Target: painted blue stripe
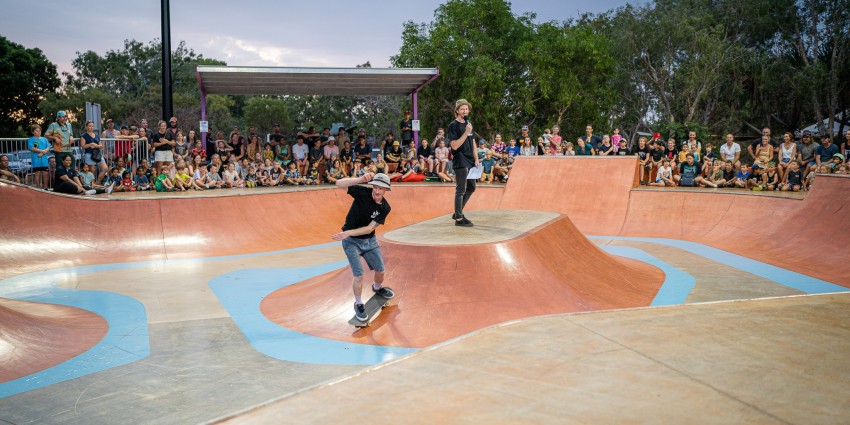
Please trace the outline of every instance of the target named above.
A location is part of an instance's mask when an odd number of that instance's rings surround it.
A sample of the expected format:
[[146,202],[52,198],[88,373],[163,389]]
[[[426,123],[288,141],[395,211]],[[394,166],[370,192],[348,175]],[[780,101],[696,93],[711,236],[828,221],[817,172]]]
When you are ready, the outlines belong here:
[[130,297],[110,292],[61,289],[52,290],[40,296],[21,298],[26,301],[67,305],[91,311],[103,317],[108,323],[109,328],[103,339],[93,347],[85,352],[60,364],[44,370],[15,380],[0,384],[0,398],[6,397],[130,363],[147,357],[150,353],[148,327],[144,306],[138,301]]
[[417,351],[417,349],[368,345],[333,340],[304,334],[287,329],[269,320],[260,310],[260,304],[265,296],[283,287],[347,266],[347,260],[317,266],[298,268],[260,269],[244,269],[231,272],[215,278],[210,281],[209,285],[253,347],[260,352],[276,359],[303,363],[328,364],[370,365],[396,358]]
[[844,292],[850,291],[850,288],[838,285],[799,273],[781,268],[755,260],[698,243],[673,239],[611,236],[588,236],[589,239],[604,239],[646,242],[675,247],[704,257],[722,264],[768,279],[785,286],[809,294]]
[[695,285],[696,279],[691,275],[663,261],[640,249],[632,247],[616,246],[601,246],[602,249],[611,254],[629,258],[644,262],[657,267],[665,273],[665,279],[662,285],[651,304],[653,306],[675,305],[684,303],[686,299],[691,292]]

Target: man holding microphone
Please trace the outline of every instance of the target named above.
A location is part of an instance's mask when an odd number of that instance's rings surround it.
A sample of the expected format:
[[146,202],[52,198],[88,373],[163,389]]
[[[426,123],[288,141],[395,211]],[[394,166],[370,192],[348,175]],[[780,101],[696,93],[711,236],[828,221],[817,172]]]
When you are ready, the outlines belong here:
[[452,155],[452,167],[455,173],[456,187],[454,202],[454,212],[452,216],[457,226],[472,227],[473,223],[463,215],[463,209],[476,188],[475,179],[467,179],[471,168],[478,166],[478,158],[475,153],[477,149],[472,125],[467,119],[471,106],[466,99],[458,99],[455,104],[455,118],[448,127],[446,138],[450,141],[450,147]]

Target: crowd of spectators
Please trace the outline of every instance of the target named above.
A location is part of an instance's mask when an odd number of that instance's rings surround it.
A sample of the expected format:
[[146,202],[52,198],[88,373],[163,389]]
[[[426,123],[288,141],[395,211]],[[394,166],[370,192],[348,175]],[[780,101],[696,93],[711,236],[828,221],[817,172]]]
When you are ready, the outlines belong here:
[[[39,125],[32,126],[28,147],[32,156],[33,185],[73,194],[93,194],[120,191],[175,191],[331,184],[342,178],[380,172],[397,182],[434,181],[454,181],[451,165],[452,155],[442,127],[433,138],[422,138],[418,145],[414,140],[409,111],[399,125],[399,141],[391,131],[380,137],[369,137],[363,128],[325,128],[320,131],[313,127],[285,136],[277,124],[269,135],[260,135],[253,126],[243,135],[236,126],[227,135],[219,130],[204,141],[197,130],[184,130],[174,117],[150,130],[147,120],[141,120],[138,125],[116,127],[112,119],[106,120],[104,130],[97,135],[93,123],[87,122],[83,134],[74,138],[64,112],[60,111],[43,136]],[[846,132],[840,146],[832,142],[829,134],[821,134],[815,142],[815,136],[805,131],[798,142],[790,132],[773,139],[770,128],[764,128],[761,136],[743,149],[731,133],[717,146],[697,140],[696,132],[690,132],[687,140],[661,139],[659,132],[631,143],[616,128],[609,134],[597,135],[589,124],[574,143],[562,136],[556,125],[535,138],[524,125],[516,136],[507,138],[497,133],[492,140],[478,140],[477,153],[482,169],[480,181],[490,183],[507,182],[516,156],[637,156],[640,166],[640,184],[660,187],[679,186],[797,191],[808,189],[817,173],[847,174],[850,154],[850,131]],[[8,167],[8,158],[0,155],[0,178],[20,180]],[[84,154],[76,164],[68,149],[76,143]],[[115,144],[108,150],[103,139]]]

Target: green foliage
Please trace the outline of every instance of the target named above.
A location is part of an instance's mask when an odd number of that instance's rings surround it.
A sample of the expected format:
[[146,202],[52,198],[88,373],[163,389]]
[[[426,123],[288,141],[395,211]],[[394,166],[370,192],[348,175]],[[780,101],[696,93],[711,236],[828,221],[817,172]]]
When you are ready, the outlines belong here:
[[56,66],[48,60],[40,49],[34,48],[29,49],[0,36],[0,135],[7,137],[14,136],[23,136],[27,131],[28,124],[41,121],[44,117],[37,107],[45,93],[53,93],[60,85]]

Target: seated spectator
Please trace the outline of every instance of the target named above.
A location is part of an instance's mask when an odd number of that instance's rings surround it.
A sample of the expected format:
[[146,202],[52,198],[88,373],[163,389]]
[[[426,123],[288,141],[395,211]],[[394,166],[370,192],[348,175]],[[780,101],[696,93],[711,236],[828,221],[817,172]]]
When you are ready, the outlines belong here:
[[346,176],[350,176],[353,165],[353,161],[354,153],[350,146],[350,142],[346,140],[343,144],[343,147],[340,151],[339,155],[339,159],[341,163],[343,172]]
[[420,182],[425,180],[426,176],[421,171],[418,163],[409,161],[403,158],[399,165],[398,169],[396,174],[400,172],[401,174],[397,181],[404,182]]
[[747,187],[751,190],[761,191],[764,190],[765,182],[764,169],[758,163],[754,163],[752,167],[752,173],[750,177],[747,181]]
[[530,138],[527,137],[523,139],[522,145],[520,148],[520,156],[536,156],[536,148],[532,144],[532,142]]
[[[77,172],[72,166],[73,159],[71,155],[65,155],[61,164],[56,168],[55,178],[57,185],[54,190],[56,192],[68,194],[94,195],[97,191],[93,190],[86,190],[79,180]],[[4,171],[2,167],[5,163],[8,170],[8,157],[3,154],[0,158],[0,171]]]
[[308,172],[310,164],[309,159],[309,154],[310,148],[305,143],[304,137],[300,133],[296,139],[296,144],[292,146],[293,157],[300,175],[304,175]]
[[337,180],[347,177],[345,176],[341,161],[338,159],[334,159],[331,163],[331,165],[326,172],[325,180],[330,184],[335,184]]
[[[550,144],[548,138],[541,136],[537,138],[536,149],[536,156],[548,156],[550,150],[549,148]],[[483,159],[483,156],[478,160]]]
[[747,182],[751,177],[751,173],[748,167],[742,165],[739,171],[738,171],[734,180],[734,187],[743,188],[747,188]]
[[339,157],[340,151],[336,143],[336,138],[333,136],[329,136],[328,140],[327,145],[323,147],[324,165],[329,164],[333,157]]
[[624,138],[620,138],[617,143],[618,143],[616,155],[621,156],[628,156],[632,154],[630,150],[627,146],[627,142]]
[[297,186],[306,184],[306,178],[301,175],[296,166],[296,162],[291,162],[289,166],[284,175],[284,182],[289,185]]
[[711,143],[707,143],[705,146],[705,153],[704,158],[706,159],[710,158],[713,160],[717,160],[718,158],[716,153],[713,149],[713,145]]
[[275,158],[275,152],[274,152],[270,143],[265,143],[263,147],[262,156],[263,160],[267,159],[272,160],[276,159]]
[[736,173],[734,165],[731,161],[719,161],[722,163],[723,171],[723,177],[724,183],[720,186],[725,187],[736,187],[735,183],[736,177]]
[[789,165],[788,171],[786,174],[781,186],[781,191],[799,191],[803,189],[803,174],[800,168],[799,162],[793,160]]
[[781,181],[779,175],[775,162],[769,162],[764,174],[765,178],[764,177],[765,185],[764,190],[774,191],[778,189]]
[[481,181],[488,183],[492,183],[494,179],[494,173],[496,166],[496,162],[493,158],[491,153],[487,152],[483,160],[481,161],[482,171]]
[[664,157],[664,146],[660,139],[655,139],[650,142],[649,149],[650,165],[650,174],[652,169],[657,171],[661,164],[661,162]]
[[512,159],[520,155],[521,153],[521,147],[517,145],[517,144],[516,140],[512,139],[510,139],[508,143],[509,143],[508,147],[506,149],[507,156]]
[[386,152],[385,156],[385,160],[388,165],[388,171],[393,172],[401,161],[403,157],[403,151],[398,141],[393,141],[391,147]]
[[138,167],[136,171],[136,175],[134,177],[134,182],[137,190],[142,191],[146,191],[151,189],[150,181],[149,180],[145,173],[146,170],[142,167]]
[[724,162],[731,161],[736,170],[740,169],[741,165],[740,161],[741,149],[740,145],[734,142],[734,137],[731,133],[726,135],[726,142],[720,146],[719,151],[720,157]]
[[245,178],[245,185],[249,188],[253,188],[257,187],[259,178],[257,174],[257,167],[252,164],[249,169],[247,174]]
[[371,147],[368,146],[367,141],[365,135],[359,135],[357,140],[357,144],[355,145],[354,150],[355,157],[361,161],[361,165],[365,160],[371,159]]
[[78,175],[80,181],[84,187],[84,188],[91,189],[94,182],[95,177],[91,170],[91,165],[84,163],[83,164]]
[[410,162],[416,162],[418,165],[418,160],[416,144],[415,140],[410,140],[407,144],[403,149],[403,158]]
[[825,164],[830,168],[831,172],[835,171],[837,167],[838,166],[844,163],[845,158],[843,154],[839,153],[835,153],[830,161]]
[[798,156],[797,147],[793,139],[793,135],[787,132],[783,134],[783,141],[777,149],[779,180],[784,182],[784,178],[790,167],[790,163],[796,160]]
[[800,143],[797,145],[798,159],[801,163],[801,171],[803,171],[804,177],[809,173],[811,169],[817,165],[815,158],[816,154],[816,150],[821,146],[818,143],[814,142],[809,131],[804,131]]
[[441,139],[438,143],[438,147],[434,150],[435,162],[435,171],[442,181],[454,181],[447,178],[443,178],[444,176],[448,176],[447,170],[447,166],[449,154],[449,150],[446,146],[445,140]]
[[762,135],[760,143],[755,149],[754,155],[755,153],[756,158],[754,163],[759,165],[760,169],[764,170],[769,162],[773,161],[774,157],[774,149],[770,142],[770,137],[767,135]]
[[196,190],[202,190],[204,189],[203,185],[197,184],[189,173],[188,167],[184,165],[185,166],[178,167],[173,182],[175,187],[180,190],[183,191],[191,189]]
[[562,142],[563,146],[563,155],[566,156],[575,156],[576,154],[573,143],[571,142]]
[[202,162],[206,163],[207,155],[206,150],[203,149],[202,140],[195,140],[194,146],[190,152],[191,157],[195,158],[196,157],[200,157]]
[[850,167],[847,166],[849,165],[845,163],[838,166],[835,172],[835,174],[846,175],[848,174],[848,171],[850,171]]
[[284,183],[283,179],[284,179],[285,170],[280,162],[274,161],[272,165],[272,168],[267,170],[268,186],[276,186]]
[[427,170],[428,175],[434,175],[434,168],[435,164],[434,159],[434,152],[433,148],[429,145],[428,140],[423,138],[420,142],[420,146],[417,150],[417,159],[422,170]]
[[275,145],[274,151],[275,157],[275,161],[279,163],[284,167],[288,167],[289,162],[291,162],[291,158],[290,149],[288,144],[285,139],[281,135],[280,142]]
[[701,175],[701,164],[695,161],[694,155],[689,152],[686,157],[686,161],[680,164],[679,165],[679,174],[673,177],[678,182],[679,186],[693,187],[694,186],[700,185],[703,179]]
[[385,161],[382,153],[378,152],[376,155],[376,159],[374,163],[377,173],[383,173],[389,175],[390,173],[388,170],[388,165]]
[[[117,191],[123,191],[121,184],[122,177],[121,176],[121,170],[116,167],[112,167],[109,171],[106,177],[103,181],[104,188],[105,186],[108,192]],[[167,171],[167,168],[163,167],[162,169]]]
[[665,157],[662,161],[662,165],[660,166],[656,175],[656,180],[649,185],[652,186],[659,186],[664,187],[669,186],[671,187],[676,186],[676,181],[674,181],[671,165],[671,160]]
[[230,163],[222,176],[225,183],[225,187],[232,188],[240,188],[245,187],[245,183],[237,171],[234,163]]
[[726,182],[724,175],[724,167],[726,163],[717,160],[712,163],[711,169],[709,169],[705,179],[703,181],[702,185],[706,187],[710,187],[717,188],[723,186]]
[[202,177],[201,184],[207,189],[215,189],[224,187],[225,183],[222,178],[219,172],[219,167],[216,165],[209,165],[209,173],[203,174],[206,172],[206,167],[202,167]]
[[120,186],[118,186],[122,188],[122,191],[129,192],[133,192],[137,190],[136,184],[132,177],[130,170],[126,170],[122,173],[122,177]]
[[321,183],[321,174],[317,163],[313,163],[308,173],[305,177],[306,177],[306,185],[317,185]]

